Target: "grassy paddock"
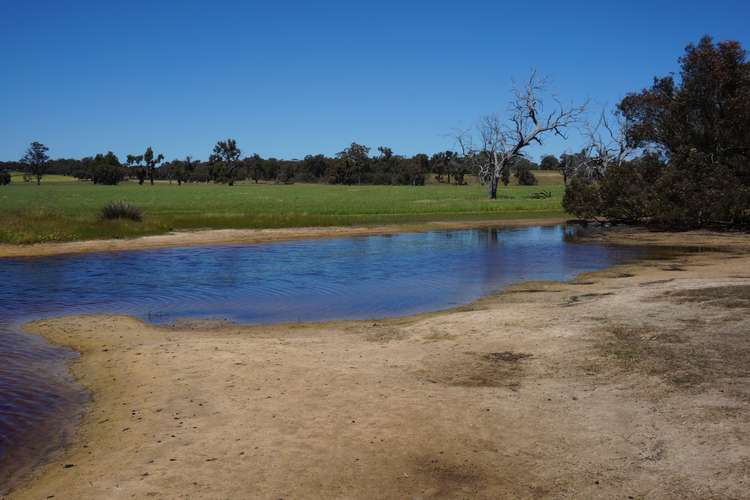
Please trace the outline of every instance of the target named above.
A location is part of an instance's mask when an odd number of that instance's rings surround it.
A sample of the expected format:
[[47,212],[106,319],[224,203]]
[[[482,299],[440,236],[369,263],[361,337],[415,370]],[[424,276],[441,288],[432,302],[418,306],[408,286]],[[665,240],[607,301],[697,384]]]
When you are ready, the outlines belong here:
[[[102,186],[71,180],[58,179],[49,183],[45,177],[40,187],[32,183],[16,182],[0,188],[0,243],[22,243],[127,237],[164,233],[174,229],[231,228],[265,228],[403,223],[444,220],[474,220],[548,217],[562,215],[561,202],[564,189],[557,174],[542,172],[540,186],[511,186],[499,189],[497,201],[488,200],[485,188],[476,184],[461,186],[434,184],[421,187],[399,186],[336,186],[312,184],[277,185],[241,183],[232,187],[212,184],[190,184],[179,186],[162,182],[154,186],[125,182],[117,186]],[[144,221],[98,220],[99,211],[106,203],[117,200],[130,201],[143,211]],[[552,192],[552,198],[534,199],[533,194],[542,190]]]

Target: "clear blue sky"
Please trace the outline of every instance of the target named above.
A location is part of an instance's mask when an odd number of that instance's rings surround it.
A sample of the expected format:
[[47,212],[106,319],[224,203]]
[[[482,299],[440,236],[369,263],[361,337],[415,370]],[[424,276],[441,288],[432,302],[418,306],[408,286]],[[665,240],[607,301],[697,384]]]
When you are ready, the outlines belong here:
[[[565,100],[591,99],[594,104],[615,103],[627,92],[647,86],[653,77],[674,71],[685,45],[709,33],[717,39],[737,39],[750,49],[750,4],[747,0],[685,1],[440,1],[302,2],[182,1],[0,0],[0,160],[17,160],[32,139],[47,143],[52,157],[79,157],[112,150],[120,156],[140,152],[150,145],[170,159],[188,154],[205,160],[215,140],[234,136],[245,154],[294,158],[310,153],[335,153],[354,140],[371,146],[388,145],[401,154],[432,152],[452,147],[451,129],[473,124],[480,115],[505,109],[512,77],[523,78],[532,67],[551,77],[556,92]],[[580,143],[575,135],[566,143],[551,140],[544,149],[553,153],[576,149]]]

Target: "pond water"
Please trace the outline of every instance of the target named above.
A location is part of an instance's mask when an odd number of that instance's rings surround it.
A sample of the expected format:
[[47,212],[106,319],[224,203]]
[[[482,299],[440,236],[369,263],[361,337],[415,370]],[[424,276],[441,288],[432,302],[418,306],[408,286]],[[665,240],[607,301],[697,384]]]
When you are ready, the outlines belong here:
[[644,255],[644,249],[576,242],[576,228],[556,226],[515,229],[477,229],[248,245],[234,245],[91,254],[25,259],[0,259],[0,492],[22,470],[65,441],[67,427],[60,422],[74,422],[88,396],[69,376],[64,362],[77,355],[21,331],[21,324],[36,318],[79,313],[128,313],[156,323],[167,323],[183,317],[221,319],[252,323],[386,317],[440,309],[470,302],[509,284],[529,280],[567,280],[584,271],[595,270]]

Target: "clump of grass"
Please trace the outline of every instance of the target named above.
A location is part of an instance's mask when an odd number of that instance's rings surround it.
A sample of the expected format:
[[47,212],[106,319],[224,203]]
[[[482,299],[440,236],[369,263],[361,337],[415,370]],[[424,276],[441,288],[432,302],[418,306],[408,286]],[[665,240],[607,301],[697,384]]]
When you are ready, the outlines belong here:
[[113,201],[105,205],[100,212],[100,219],[103,220],[126,219],[137,222],[141,222],[143,218],[142,215],[141,210],[135,205],[125,201]]

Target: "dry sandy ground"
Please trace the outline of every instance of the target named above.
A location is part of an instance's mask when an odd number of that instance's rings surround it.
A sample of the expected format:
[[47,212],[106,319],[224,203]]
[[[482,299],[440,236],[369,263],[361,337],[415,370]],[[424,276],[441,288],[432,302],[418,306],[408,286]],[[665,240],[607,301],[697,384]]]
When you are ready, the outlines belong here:
[[527,283],[459,309],[397,320],[251,327],[194,323],[173,328],[155,327],[127,317],[97,316],[61,318],[34,322],[29,329],[83,353],[72,369],[94,395],[75,444],[12,494],[13,499],[188,498],[703,498],[749,498],[750,494],[750,258],[750,236],[630,234],[629,238],[651,238],[656,242],[727,243],[732,252],[693,254],[669,261],[652,260],[585,275],[570,283]]
[[426,231],[485,227],[504,228],[553,225],[564,223],[566,219],[562,217],[554,218],[537,218],[510,220],[462,221],[372,226],[320,227],[268,229],[225,229],[173,232],[168,234],[125,239],[96,240],[84,241],[43,243],[27,245],[0,244],[0,257],[32,257],[95,252],[138,250],[172,247],[201,246],[224,244],[241,244],[306,239],[393,234],[403,232],[422,232]]

